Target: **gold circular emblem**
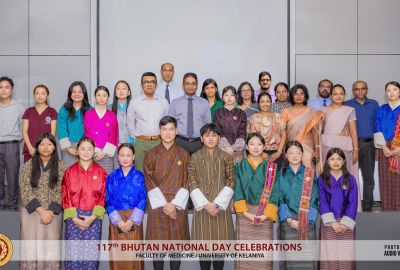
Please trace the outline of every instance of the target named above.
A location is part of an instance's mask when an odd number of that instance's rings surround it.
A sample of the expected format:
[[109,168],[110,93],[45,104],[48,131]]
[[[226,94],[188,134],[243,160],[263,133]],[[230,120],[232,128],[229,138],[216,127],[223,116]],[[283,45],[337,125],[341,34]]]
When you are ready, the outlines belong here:
[[11,260],[13,253],[13,248],[11,240],[9,238],[2,234],[0,234],[0,266],[2,266],[6,264]]
[[302,198],[300,203],[300,207],[304,209],[308,209],[310,206],[310,201],[306,199]]
[[182,165],[182,161],[180,159],[177,163],[178,166]]

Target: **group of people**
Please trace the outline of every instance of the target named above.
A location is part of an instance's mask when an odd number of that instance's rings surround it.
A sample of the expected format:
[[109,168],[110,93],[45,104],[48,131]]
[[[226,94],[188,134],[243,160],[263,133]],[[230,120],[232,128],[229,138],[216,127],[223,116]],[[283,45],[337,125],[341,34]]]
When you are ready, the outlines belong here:
[[[147,212],[146,240],[272,240],[272,223],[279,220],[280,240],[316,239],[315,220],[321,215],[321,240],[355,239],[356,211],[372,211],[373,202],[375,152],[377,148],[382,211],[400,210],[400,88],[399,82],[388,82],[385,88],[389,103],[381,106],[374,100],[367,98],[368,86],[363,80],[353,83],[353,99],[345,101],[346,92],[343,86],[324,79],[318,84],[318,98],[309,101],[309,92],[305,85],[297,84],[290,88],[281,81],[272,91],[272,75],[266,71],[259,74],[260,89],[256,91],[249,82],[244,82],[237,88],[227,85],[220,93],[216,80],[208,79],[203,82],[200,96],[196,95],[199,80],[194,72],[183,75],[182,90],[174,80],[174,66],[165,62],[161,67],[162,80],[158,84],[156,74],[146,71],[141,78],[142,94],[132,99],[129,83],[121,80],[116,83],[111,107],[109,103],[110,92],[105,86],[98,86],[95,91],[95,105],[91,107],[84,82],[73,82],[68,91],[67,100],[58,113],[48,105],[49,89],[44,85],[35,86],[33,93],[36,105],[26,110],[12,98],[14,83],[9,77],[0,77],[0,119],[3,124],[0,128],[0,190],[1,208],[21,211],[21,240],[60,240],[64,220],[65,240],[101,240],[102,220],[106,212],[110,220],[109,240],[143,240],[142,220]],[[46,256],[59,256],[59,248],[51,245],[39,248],[27,241],[22,247],[23,261],[20,269],[60,269],[60,261],[34,260]],[[70,241],[66,248],[67,258],[79,258],[65,261],[65,269],[98,269],[98,261],[78,260],[85,257],[85,241]],[[143,269],[143,260],[122,261],[112,260],[109,265],[114,269]],[[260,262],[235,262],[235,269],[272,269],[272,260]],[[284,269],[317,269],[316,261],[287,261]],[[223,269],[224,261],[207,261],[201,260],[200,269]],[[19,144],[22,136],[24,143],[24,165],[19,178]],[[361,168],[364,183],[362,206],[359,194],[358,167]],[[338,269],[339,263],[321,261],[320,269]],[[189,233],[188,208],[194,207],[191,233]],[[338,246],[323,246],[321,252],[329,255]],[[341,268],[354,270],[355,262],[340,263]],[[170,261],[170,269],[179,269],[181,261]],[[155,260],[153,269],[163,269],[164,262]],[[235,232],[231,212],[234,207],[237,218]],[[7,182],[8,203],[5,200],[5,178]],[[62,159],[58,157],[57,147],[61,147]],[[111,259],[119,255],[111,253]]]

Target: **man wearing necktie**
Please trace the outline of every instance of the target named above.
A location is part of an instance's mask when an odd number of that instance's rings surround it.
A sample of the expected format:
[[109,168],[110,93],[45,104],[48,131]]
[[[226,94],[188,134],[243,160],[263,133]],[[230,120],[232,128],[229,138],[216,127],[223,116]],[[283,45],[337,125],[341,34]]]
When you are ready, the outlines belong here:
[[177,84],[175,83],[174,78],[174,66],[170,63],[164,63],[161,67],[161,76],[162,78],[159,83],[156,91],[156,95],[157,95],[164,98],[170,103],[175,99],[182,96],[183,94],[181,87]]
[[331,105],[332,103],[330,96],[331,89],[333,85],[331,81],[327,79],[326,79],[319,81],[318,88],[318,97],[309,101],[307,105],[315,109],[320,110],[324,107]]
[[183,89],[185,94],[179,98],[175,99],[171,103],[169,114],[177,120],[178,124],[178,135],[176,141],[177,145],[181,146],[191,154],[202,148],[202,144],[200,138],[200,128],[204,125],[211,122],[211,111],[207,100],[199,97],[196,94],[198,84],[197,75],[194,73],[186,73],[183,78]]

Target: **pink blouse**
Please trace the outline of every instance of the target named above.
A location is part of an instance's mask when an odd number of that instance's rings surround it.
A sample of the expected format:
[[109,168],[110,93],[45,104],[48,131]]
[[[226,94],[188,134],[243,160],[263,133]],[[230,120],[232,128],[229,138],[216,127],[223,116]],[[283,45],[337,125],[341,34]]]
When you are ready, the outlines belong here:
[[85,113],[84,118],[84,133],[85,137],[91,138],[94,142],[97,148],[103,149],[106,145],[108,143],[118,147],[118,123],[117,118],[115,113],[109,110],[106,111],[105,115],[100,119],[95,109],[93,108]]

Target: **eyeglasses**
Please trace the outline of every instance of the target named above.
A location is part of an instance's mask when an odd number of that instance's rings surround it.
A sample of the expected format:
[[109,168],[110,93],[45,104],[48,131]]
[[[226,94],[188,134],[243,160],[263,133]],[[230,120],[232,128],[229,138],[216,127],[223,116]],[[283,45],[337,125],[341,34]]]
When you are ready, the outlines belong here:
[[154,80],[150,80],[152,81],[144,81],[141,83],[146,84],[154,84],[152,85],[156,84],[156,81]]
[[276,91],[276,93],[277,95],[282,94],[288,94],[288,91],[286,90],[280,90]]
[[259,81],[264,82],[270,82],[272,80],[270,79],[262,79]]
[[197,83],[195,82],[189,83],[191,82],[185,82],[184,85],[187,86],[197,86]]
[[322,85],[318,88],[325,89],[330,89],[333,87],[330,86]]
[[369,89],[365,87],[361,87],[363,88],[355,88],[352,90],[357,91],[366,91]]

